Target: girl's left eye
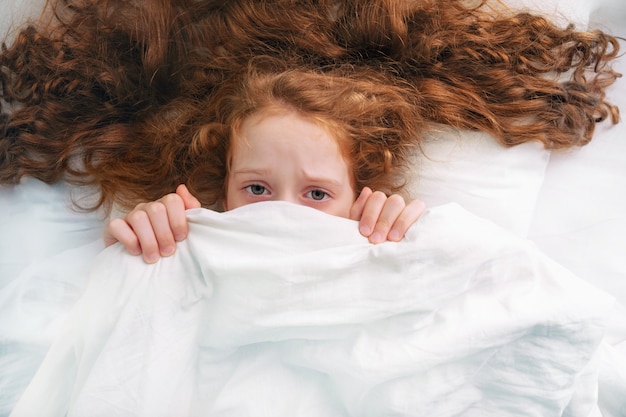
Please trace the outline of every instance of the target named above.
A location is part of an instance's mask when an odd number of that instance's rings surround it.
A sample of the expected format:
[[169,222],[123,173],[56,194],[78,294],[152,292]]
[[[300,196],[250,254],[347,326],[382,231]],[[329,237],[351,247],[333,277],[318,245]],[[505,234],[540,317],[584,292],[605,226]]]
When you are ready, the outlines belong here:
[[245,187],[248,192],[254,195],[262,195],[267,193],[267,189],[263,186],[258,184],[253,184],[246,187]]
[[321,201],[327,198],[328,197],[328,193],[324,191],[317,189],[313,190],[312,190],[307,193],[307,197],[317,201]]

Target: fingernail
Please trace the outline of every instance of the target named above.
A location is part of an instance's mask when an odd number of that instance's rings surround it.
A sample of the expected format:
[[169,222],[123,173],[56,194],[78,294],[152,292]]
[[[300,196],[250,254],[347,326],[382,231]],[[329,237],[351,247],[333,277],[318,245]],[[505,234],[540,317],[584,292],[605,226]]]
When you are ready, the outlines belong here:
[[371,229],[368,227],[363,225],[362,227],[361,225],[359,229],[361,234],[365,236],[369,236],[371,232]]
[[382,235],[378,232],[374,232],[370,237],[370,241],[374,243],[379,243],[383,241]]
[[163,249],[163,254],[164,256],[168,256],[172,255],[175,251],[175,247],[173,246],[169,246]]
[[175,235],[175,240],[178,242],[184,240],[185,240],[186,236],[185,234],[179,234]]
[[401,234],[397,231],[395,230],[391,230],[388,236],[389,240],[394,241],[400,241],[402,238]]
[[144,260],[148,263],[153,263],[157,262],[160,257],[159,254],[154,253],[156,254],[151,254],[146,256]]

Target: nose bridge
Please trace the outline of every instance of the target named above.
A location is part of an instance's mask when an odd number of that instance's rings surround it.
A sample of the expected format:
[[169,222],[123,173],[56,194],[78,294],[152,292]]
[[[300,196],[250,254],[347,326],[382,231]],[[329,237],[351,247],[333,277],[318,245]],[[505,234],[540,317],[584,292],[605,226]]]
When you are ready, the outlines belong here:
[[298,203],[299,199],[298,199],[296,194],[293,192],[289,190],[282,190],[276,193],[277,192],[275,192],[272,199],[274,201],[281,201],[293,203]]
[[290,183],[293,181],[288,181],[273,191],[272,201],[283,201],[293,203],[298,203],[299,201],[298,195],[293,184]]

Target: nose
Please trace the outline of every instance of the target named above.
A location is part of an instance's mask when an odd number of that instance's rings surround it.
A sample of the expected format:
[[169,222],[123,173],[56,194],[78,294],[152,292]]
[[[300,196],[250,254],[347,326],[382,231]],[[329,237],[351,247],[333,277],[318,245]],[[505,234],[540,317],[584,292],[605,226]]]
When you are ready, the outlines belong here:
[[274,201],[282,201],[297,204],[301,204],[297,195],[297,194],[291,191],[287,190],[280,190],[279,192],[275,192],[272,199]]

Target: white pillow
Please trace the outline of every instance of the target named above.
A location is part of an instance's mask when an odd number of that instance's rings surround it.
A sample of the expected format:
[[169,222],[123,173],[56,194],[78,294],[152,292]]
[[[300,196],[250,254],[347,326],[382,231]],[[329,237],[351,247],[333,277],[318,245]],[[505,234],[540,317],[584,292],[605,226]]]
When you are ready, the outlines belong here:
[[528,143],[511,148],[504,147],[488,134],[476,132],[459,131],[444,128],[440,133],[433,135],[423,146],[424,154],[416,157],[412,180],[409,186],[409,192],[413,198],[419,198],[429,206],[434,206],[452,202],[456,202],[474,214],[487,219],[522,237],[527,235],[539,192],[543,183],[545,170],[551,153],[544,149],[541,143]]
[[505,0],[505,2],[511,9],[527,11],[533,13],[538,13],[542,14],[561,25],[565,26],[570,23],[574,23],[581,30],[585,28],[589,20],[589,16],[594,4],[600,3],[604,0]]

